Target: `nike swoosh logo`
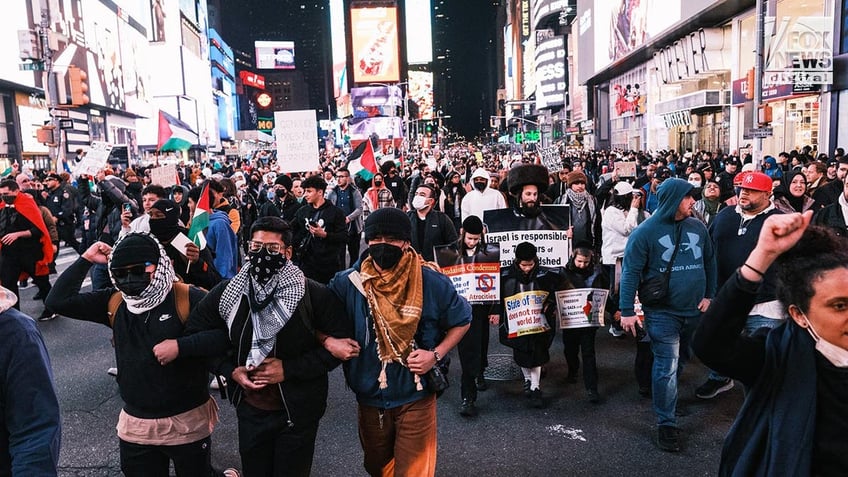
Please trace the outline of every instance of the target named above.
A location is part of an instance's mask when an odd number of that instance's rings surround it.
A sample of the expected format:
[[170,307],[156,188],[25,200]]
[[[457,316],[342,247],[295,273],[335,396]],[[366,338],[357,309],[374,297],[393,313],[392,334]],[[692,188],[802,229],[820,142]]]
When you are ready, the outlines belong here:
[[166,207],[165,212],[169,212],[175,208],[167,208]]
[[165,321],[171,318],[171,315],[169,314],[164,314],[166,315],[162,315],[159,317],[159,321]]

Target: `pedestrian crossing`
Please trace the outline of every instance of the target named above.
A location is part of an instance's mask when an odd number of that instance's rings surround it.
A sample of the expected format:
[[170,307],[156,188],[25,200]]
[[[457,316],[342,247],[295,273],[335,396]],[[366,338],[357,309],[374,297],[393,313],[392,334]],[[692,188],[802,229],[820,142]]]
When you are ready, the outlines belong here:
[[[68,267],[78,259],[79,254],[71,248],[63,245],[60,249],[55,261],[56,264],[57,276],[64,272]],[[81,289],[84,289],[91,286],[91,282],[90,276],[87,276],[83,282]],[[55,276],[51,276],[51,282],[55,282]]]

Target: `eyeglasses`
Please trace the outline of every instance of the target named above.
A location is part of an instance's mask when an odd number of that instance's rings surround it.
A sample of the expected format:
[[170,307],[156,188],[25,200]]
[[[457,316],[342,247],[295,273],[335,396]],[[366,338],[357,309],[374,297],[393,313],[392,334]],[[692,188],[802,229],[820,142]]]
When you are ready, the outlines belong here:
[[265,243],[252,240],[248,242],[248,250],[252,253],[256,253],[260,251],[263,247],[267,250],[269,254],[275,255],[280,254],[283,247],[280,243],[273,243],[275,242]]
[[132,275],[137,277],[141,277],[151,272],[146,272],[146,267],[153,264],[149,262],[145,262],[144,264],[140,264],[128,267],[118,268],[112,268],[111,271],[112,275],[116,278],[122,279],[127,277],[128,275]]
[[336,178],[346,178],[350,176],[347,175],[336,175]]

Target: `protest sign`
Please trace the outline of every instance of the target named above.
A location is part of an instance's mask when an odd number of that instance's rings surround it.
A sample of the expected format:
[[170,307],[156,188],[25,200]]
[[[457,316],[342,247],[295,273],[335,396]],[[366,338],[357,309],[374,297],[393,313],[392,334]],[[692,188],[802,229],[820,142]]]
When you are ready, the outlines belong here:
[[562,169],[562,159],[561,159],[558,146],[551,146],[539,150],[539,154],[542,164],[551,172],[556,172]]
[[636,177],[636,161],[621,161],[615,163],[615,168],[617,169],[619,177],[626,178]]
[[529,218],[516,215],[512,209],[488,210],[484,212],[484,222],[488,228],[487,241],[491,244],[498,244],[500,249],[499,254],[502,267],[508,267],[514,259],[515,247],[522,242],[529,242],[536,246],[541,265],[547,267],[558,267],[565,266],[570,255],[570,241],[566,234],[570,218],[568,205],[543,205],[541,215],[533,218]]
[[548,291],[534,290],[518,293],[505,298],[504,303],[507,326],[507,338],[514,338],[525,335],[535,334],[544,332],[550,329],[543,311],[543,305],[548,295]]
[[108,161],[113,145],[109,143],[100,141],[93,141],[90,147],[81,161],[74,168],[74,173],[78,176],[85,175],[94,176],[105,167]]
[[469,256],[460,254],[452,245],[435,247],[435,258],[443,274],[449,277],[458,294],[463,297],[471,304],[491,304],[500,302],[500,271],[499,246],[490,244],[485,251]]
[[286,173],[310,171],[320,169],[318,142],[318,126],[315,110],[296,110],[292,111],[278,111],[274,112],[275,128],[275,138],[277,145],[277,162],[280,172]]
[[177,184],[176,183],[177,172],[175,163],[151,169],[150,177],[151,179],[151,184],[158,185],[164,187],[170,187]]
[[604,326],[604,315],[606,302],[609,291],[595,288],[582,288],[556,291],[556,300],[561,329],[592,327]]

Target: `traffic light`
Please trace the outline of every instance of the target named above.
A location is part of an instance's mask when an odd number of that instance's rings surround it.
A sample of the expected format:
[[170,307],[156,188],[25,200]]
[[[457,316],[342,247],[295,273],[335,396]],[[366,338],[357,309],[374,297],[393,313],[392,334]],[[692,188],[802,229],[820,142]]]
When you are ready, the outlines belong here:
[[428,121],[425,125],[425,131],[428,136],[431,136],[433,131],[433,124],[429,122]]
[[71,64],[68,68],[68,76],[70,85],[71,97],[71,104],[74,106],[80,106],[88,104],[90,100],[87,94],[89,90],[87,80],[87,73],[81,69]]
[[747,100],[753,100],[755,92],[755,72],[754,67],[748,70],[746,77],[747,90],[746,91],[745,96]]
[[51,125],[45,125],[36,130],[36,137],[37,141],[48,146],[53,147],[57,145],[55,138],[55,126]]

